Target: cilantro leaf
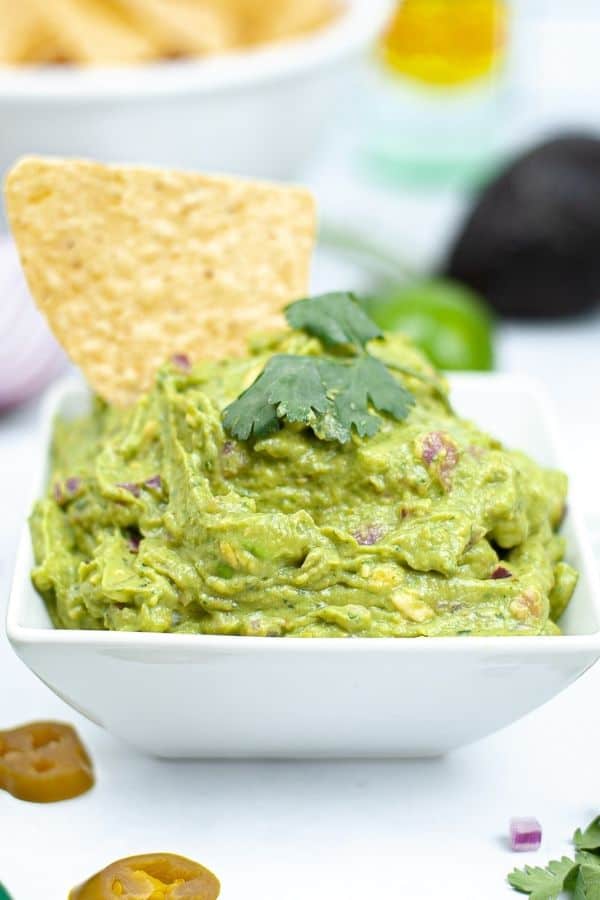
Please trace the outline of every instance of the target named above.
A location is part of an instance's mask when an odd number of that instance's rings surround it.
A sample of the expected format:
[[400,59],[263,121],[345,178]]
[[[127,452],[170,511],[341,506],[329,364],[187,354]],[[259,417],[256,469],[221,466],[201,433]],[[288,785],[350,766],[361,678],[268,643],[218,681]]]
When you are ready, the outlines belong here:
[[328,396],[331,404],[328,416],[318,423],[316,432],[321,439],[334,440],[344,443],[350,439],[353,427],[361,437],[374,435],[379,430],[380,418],[369,411],[369,388],[364,365],[370,358],[366,357],[346,364],[331,360],[321,360],[320,365],[321,375],[327,386]]
[[406,417],[415,401],[414,397],[397,379],[392,376],[386,366],[379,360],[373,357],[365,356],[354,365],[359,372],[360,378],[364,380],[371,401],[376,409],[388,413],[401,422]]
[[380,418],[368,412],[370,405],[380,411],[388,413],[399,421],[405,419],[414,400],[413,396],[390,373],[383,363],[373,357],[366,355],[345,364],[340,362],[323,360],[321,364],[322,375],[327,386],[328,394],[332,401],[336,420],[340,429],[340,436],[335,438],[343,442],[348,441],[353,427],[361,437],[374,435],[379,430]]
[[268,381],[267,392],[267,401],[275,405],[278,418],[284,418],[291,422],[309,422],[313,413],[322,413],[327,410],[329,403],[315,358],[287,355],[278,355],[269,360],[261,377],[264,381]]
[[582,863],[579,867],[573,895],[574,900],[600,900],[600,867],[596,864]]
[[250,436],[263,437],[279,428],[279,420],[285,418],[291,422],[310,422],[315,413],[324,413],[330,404],[313,357],[275,355],[269,359],[263,371],[248,389],[226,408],[223,414],[223,423],[226,430],[239,440],[247,440]]
[[563,857],[559,860],[553,860],[544,868],[526,866],[522,869],[516,869],[508,875],[508,881],[511,886],[519,891],[530,895],[531,900],[556,900],[563,889],[567,880],[580,865],[567,857]]
[[593,852],[589,851],[577,851],[575,855],[576,862],[583,864],[587,864],[600,867],[600,856]]
[[383,337],[383,333],[379,328],[361,308],[352,294],[347,292],[334,292],[299,300],[285,307],[285,315],[292,328],[303,331],[320,339],[325,346],[352,346],[360,350],[364,349],[368,341]]
[[584,831],[577,829],[573,836],[573,842],[578,849],[583,850],[600,850],[600,816],[597,816],[587,827]]
[[277,429],[281,420],[303,423],[310,427],[320,439],[345,443],[350,440],[353,428],[360,436],[373,436],[378,430],[382,420],[370,411],[370,407],[389,414],[400,421],[406,417],[415,399],[380,361],[367,355],[351,359],[339,360],[317,357],[300,357],[288,355],[278,355],[270,358],[263,371],[251,386],[226,408],[223,415],[223,423],[226,430],[239,440],[264,436]]
[[342,356],[298,356],[281,354],[271,357],[254,383],[223,411],[224,429],[239,440],[268,435],[277,429],[283,421],[306,424],[320,439],[345,443],[350,440],[353,430],[361,437],[372,436],[380,429],[381,419],[372,410],[388,413],[399,421],[405,419],[415,401],[413,396],[389,370],[385,362],[370,355],[365,349],[368,341],[384,336],[379,329],[360,308],[350,293],[332,293],[298,301],[285,308],[290,325],[319,337],[325,346],[344,348]]

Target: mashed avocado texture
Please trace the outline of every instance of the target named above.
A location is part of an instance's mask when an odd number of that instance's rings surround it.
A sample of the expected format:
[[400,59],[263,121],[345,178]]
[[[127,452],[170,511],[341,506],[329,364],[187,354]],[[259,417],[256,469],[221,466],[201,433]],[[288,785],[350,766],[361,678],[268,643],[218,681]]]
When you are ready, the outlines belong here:
[[245,357],[190,368],[179,358],[159,371],[153,390],[128,410],[118,410],[95,399],[91,413],[75,421],[57,421],[53,445],[52,474],[47,495],[36,504],[31,519],[36,565],[32,576],[58,627],[191,633],[318,637],[354,636],[529,635],[558,633],[556,622],[570,599],[577,573],[563,561],[564,540],[556,533],[565,507],[567,483],[563,473],[543,469],[521,452],[508,449],[451,410],[445,382],[401,335],[371,344],[371,353],[414,374],[397,374],[416,400],[404,422],[384,415],[379,433],[342,444],[322,440],[301,424],[288,424],[266,437],[236,442],[223,431],[222,410],[253,382],[273,353],[324,355],[320,342],[295,331],[257,341]]

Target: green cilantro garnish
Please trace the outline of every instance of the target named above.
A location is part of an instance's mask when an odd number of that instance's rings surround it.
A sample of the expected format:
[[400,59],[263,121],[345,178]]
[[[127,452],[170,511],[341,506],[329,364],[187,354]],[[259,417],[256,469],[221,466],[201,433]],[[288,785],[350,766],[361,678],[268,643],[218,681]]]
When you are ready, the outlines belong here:
[[580,862],[577,877],[574,887],[574,895],[575,900],[600,900],[600,860],[596,859],[595,863],[591,864]]
[[391,374],[387,365],[369,354],[365,347],[368,341],[382,337],[382,333],[357,304],[352,295],[334,293],[301,300],[289,305],[284,312],[290,325],[320,339],[326,347],[338,349],[336,356],[299,356],[282,354],[271,357],[258,377],[223,413],[223,423],[226,431],[239,440],[264,436],[278,429],[283,421],[306,424],[321,440],[345,443],[350,440],[353,429],[362,437],[375,435],[382,421],[372,410],[387,413],[399,421],[405,419],[414,401],[413,395]]
[[508,875],[508,881],[512,887],[519,891],[530,895],[533,900],[550,900],[559,896],[564,889],[565,883],[577,865],[574,861],[566,857],[562,857],[561,860],[551,860],[545,868],[526,866],[522,869],[516,869]]
[[583,832],[579,829],[576,830],[573,839],[574,845],[580,850],[588,850],[595,851],[600,850],[600,815],[591,822]]
[[351,293],[334,292],[300,300],[288,305],[285,310],[286,317],[292,328],[303,331],[320,339],[324,345],[330,347],[348,345],[363,350],[369,341],[383,337],[383,333],[362,309]]
[[263,371],[246,391],[224,410],[223,420],[225,429],[239,440],[246,440],[252,435],[263,436],[277,429],[281,418],[291,422],[311,422],[326,412],[329,402],[318,369],[317,360],[307,356],[275,355],[269,359]]
[[529,895],[531,900],[556,900],[564,891],[575,900],[600,900],[600,816],[594,819],[583,832],[578,828],[572,838],[577,851],[574,859],[566,857],[549,862],[545,868],[525,866],[521,869],[516,869],[508,875],[508,883],[518,891]]

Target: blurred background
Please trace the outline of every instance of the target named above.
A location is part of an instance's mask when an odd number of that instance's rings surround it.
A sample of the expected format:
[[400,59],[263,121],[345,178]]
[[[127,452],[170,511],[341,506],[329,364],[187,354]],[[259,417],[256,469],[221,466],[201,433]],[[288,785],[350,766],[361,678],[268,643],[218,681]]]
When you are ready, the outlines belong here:
[[[353,288],[383,328],[407,330],[436,364],[445,369],[506,370],[541,378],[558,411],[574,472],[593,519],[600,482],[595,456],[600,440],[600,412],[594,396],[600,381],[600,121],[596,93],[600,77],[600,7],[590,0],[356,0],[59,0],[14,4],[0,0],[0,171],[25,152],[82,155],[113,161],[153,163],[303,182],[317,193],[321,234],[313,274],[313,289]],[[0,408],[0,451],[16,474],[26,468],[39,393],[67,364],[28,299],[4,219],[0,218]]]

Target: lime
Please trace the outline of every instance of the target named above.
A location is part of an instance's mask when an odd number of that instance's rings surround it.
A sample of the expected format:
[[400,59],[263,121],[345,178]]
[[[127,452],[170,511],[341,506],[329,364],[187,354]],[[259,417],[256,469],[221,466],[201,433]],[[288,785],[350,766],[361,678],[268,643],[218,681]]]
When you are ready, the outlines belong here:
[[459,283],[439,278],[423,278],[381,296],[362,300],[363,308],[384,331],[402,331],[419,347],[438,368],[449,370],[490,370],[494,362],[493,341],[494,320],[483,300],[473,291]]

